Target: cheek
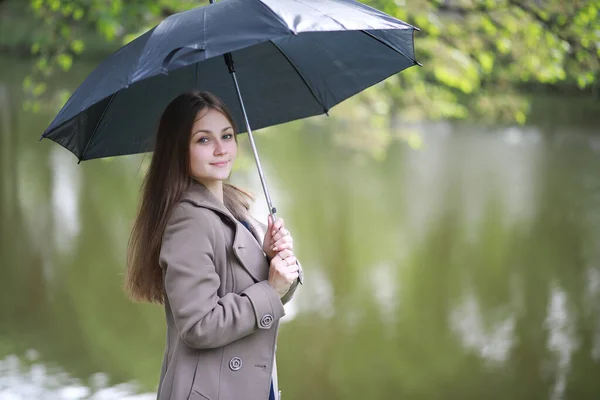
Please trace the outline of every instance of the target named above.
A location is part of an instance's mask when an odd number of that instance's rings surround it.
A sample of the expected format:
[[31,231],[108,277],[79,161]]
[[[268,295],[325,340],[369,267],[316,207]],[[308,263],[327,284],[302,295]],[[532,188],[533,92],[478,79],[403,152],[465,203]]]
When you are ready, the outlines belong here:
[[207,158],[205,152],[203,148],[199,146],[192,146],[190,150],[190,163],[192,167],[192,168],[196,168],[200,167],[201,168],[203,163]]
[[231,158],[235,158],[237,154],[238,146],[237,148],[237,144],[234,140],[233,142],[231,142],[227,149],[228,153],[233,157]]

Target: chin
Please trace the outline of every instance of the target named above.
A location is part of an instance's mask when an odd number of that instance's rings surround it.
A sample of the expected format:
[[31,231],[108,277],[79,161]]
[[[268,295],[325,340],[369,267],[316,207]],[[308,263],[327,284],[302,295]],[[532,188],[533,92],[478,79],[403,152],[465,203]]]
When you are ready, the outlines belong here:
[[223,181],[227,180],[230,176],[230,173],[226,174],[221,174],[213,176],[207,179],[218,181]]

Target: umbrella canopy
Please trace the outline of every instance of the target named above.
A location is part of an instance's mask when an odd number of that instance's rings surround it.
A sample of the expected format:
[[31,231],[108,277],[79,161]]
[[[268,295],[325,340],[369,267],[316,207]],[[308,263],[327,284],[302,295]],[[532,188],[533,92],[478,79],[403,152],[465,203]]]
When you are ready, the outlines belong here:
[[99,65],[77,89],[52,122],[42,136],[60,144],[82,160],[152,151],[155,131],[161,112],[171,100],[184,91],[195,89],[212,92],[223,100],[231,110],[240,133],[245,131],[243,110],[238,101],[238,94],[222,56],[231,53],[250,126],[257,129],[328,112],[330,108],[357,93],[417,63],[414,56],[413,35],[416,28],[377,10],[352,0],[225,0],[170,16],[155,27],[120,49]]

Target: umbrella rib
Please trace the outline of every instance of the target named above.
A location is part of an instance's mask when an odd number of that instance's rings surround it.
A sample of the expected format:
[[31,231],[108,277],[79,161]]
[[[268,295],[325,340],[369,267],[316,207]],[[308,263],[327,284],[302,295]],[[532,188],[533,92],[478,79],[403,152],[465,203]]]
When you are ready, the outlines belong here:
[[338,21],[338,20],[315,7],[308,4],[300,0],[295,0],[299,3],[315,11],[328,18],[337,24],[343,29],[341,30],[347,30],[346,26],[342,23]]
[[111,96],[107,105],[104,109],[94,128],[94,129],[88,140],[84,149],[84,150],[79,158],[78,165],[82,161],[93,138],[97,132],[97,131],[102,120],[108,109],[112,103],[118,92],[118,91],[114,93]]
[[291,32],[295,35],[297,35],[297,32],[288,26],[288,25],[284,19],[266,4],[259,0],[257,2],[263,6],[266,9],[283,25]]
[[[422,64],[417,61],[411,57],[408,56],[402,52],[395,48],[391,46],[387,43],[381,39],[369,32],[365,30],[361,30],[361,32],[365,34],[375,40],[389,48],[413,62],[413,63],[422,67]],[[415,30],[413,28],[413,36]]]
[[270,41],[273,45],[288,62],[296,72],[317,102],[322,108],[324,113],[328,115],[329,110],[318,97],[312,88],[302,74],[288,56],[283,52],[281,48],[272,41]]

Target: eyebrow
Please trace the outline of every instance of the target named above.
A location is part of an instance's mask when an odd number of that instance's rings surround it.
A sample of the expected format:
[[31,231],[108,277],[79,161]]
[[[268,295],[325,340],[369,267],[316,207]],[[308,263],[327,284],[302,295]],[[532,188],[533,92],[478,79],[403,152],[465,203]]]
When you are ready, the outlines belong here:
[[[192,136],[193,138],[196,134],[201,133],[212,134],[213,132],[209,130],[198,130],[194,132]],[[223,128],[221,132],[223,133],[228,130],[233,129],[232,126],[227,126],[229,127]]]

